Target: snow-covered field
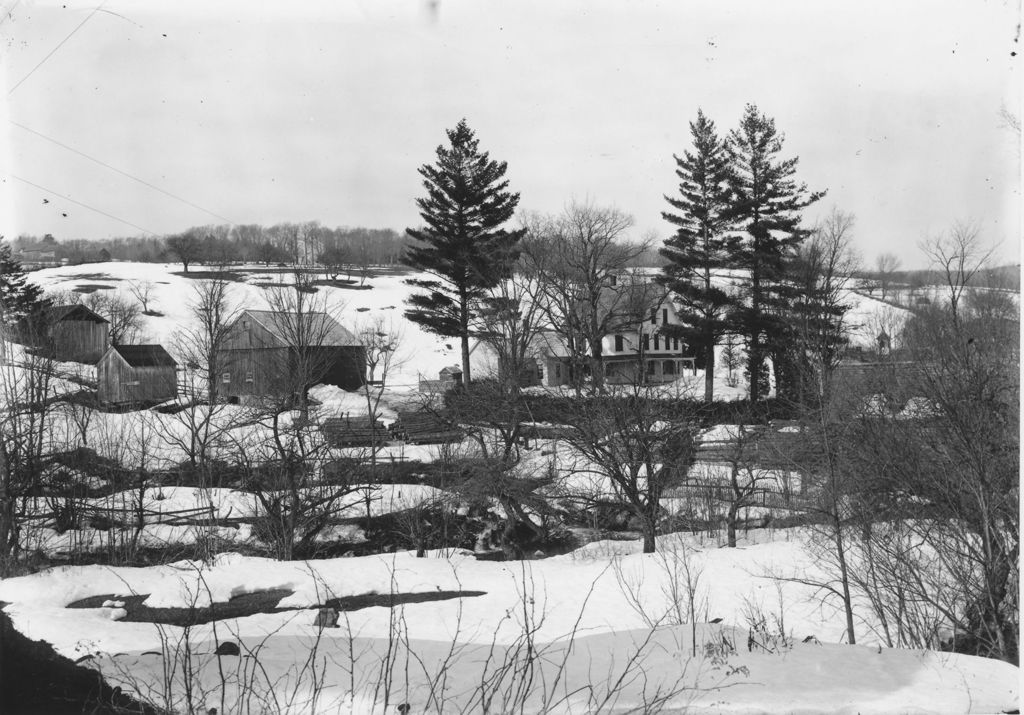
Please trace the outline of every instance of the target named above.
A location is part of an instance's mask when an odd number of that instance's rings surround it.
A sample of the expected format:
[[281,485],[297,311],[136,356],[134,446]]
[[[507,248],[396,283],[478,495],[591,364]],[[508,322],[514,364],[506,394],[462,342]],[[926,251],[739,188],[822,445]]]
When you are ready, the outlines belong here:
[[[285,563],[224,552],[211,564],[185,562],[142,568],[92,566],[60,567],[0,582],[0,598],[18,630],[101,672],[113,683],[161,707],[189,711],[184,692],[194,693],[191,708],[205,712],[402,712],[395,707],[408,702],[408,712],[480,712],[488,696],[490,712],[652,712],[662,705],[668,712],[1000,712],[1017,707],[1019,670],[1007,663],[948,653],[881,648],[869,608],[858,606],[857,646],[846,645],[844,617],[813,588],[791,579],[812,580],[821,567],[807,547],[807,532],[795,529],[745,533],[737,549],[723,548],[714,537],[662,536],[658,554],[644,555],[636,541],[597,541],[562,556],[508,564],[478,561],[469,552],[449,550],[418,559],[407,553]],[[402,334],[400,359],[382,400],[385,423],[414,396],[418,381],[459,360],[458,343],[426,333],[402,318],[406,276],[384,275],[369,279],[370,290],[320,289],[350,330],[382,317]],[[53,423],[53,442],[69,443],[84,428],[90,448],[129,467],[164,468],[185,460],[183,417],[149,411],[118,414],[95,412],[85,427],[72,413]],[[145,316],[140,342],[159,342],[176,355],[176,334],[186,322],[195,279],[175,275],[180,265],[106,263],[32,272],[31,279],[51,290],[69,290],[80,284],[104,285],[127,296],[130,280],[153,282],[155,316]],[[227,489],[154,487],[144,492],[141,546],[191,543],[202,536],[195,525],[159,523],[166,515],[203,509],[222,519],[239,519],[238,528],[216,527],[203,533],[239,550],[253,541],[250,521],[261,509],[253,494]],[[280,613],[255,613],[188,628],[124,620],[131,610],[117,599],[143,594],[149,608],[198,608],[273,589],[285,589]],[[561,474],[553,489],[608,494],[611,485],[588,474],[579,456],[542,439],[523,454],[523,475]],[[871,345],[880,327],[889,331],[907,316],[882,303],[850,292],[856,344]],[[369,494],[371,514],[388,514],[436,499],[438,490],[418,485],[382,485]],[[89,544],[101,547],[110,532],[91,528],[59,533],[48,527],[35,530],[31,547],[50,554]],[[326,385],[311,390],[319,417],[366,414],[365,397]],[[379,603],[342,613],[337,628],[316,626],[318,604],[368,594],[401,597],[393,608]],[[273,282],[278,276],[254,273],[231,285],[238,306],[265,308],[265,292],[254,282]],[[439,448],[396,443],[386,447],[380,459],[434,461]],[[137,491],[81,500],[83,507],[128,512],[137,509]],[[268,439],[263,427],[247,425],[235,441],[256,449]],[[367,493],[356,491],[341,498],[341,507],[365,513]],[[680,393],[702,391],[703,374],[663,389]],[[363,536],[352,526],[332,526],[328,537],[357,542]],[[125,446],[149,430],[145,465]],[[112,597],[106,607],[66,608],[74,601],[95,596]],[[241,645],[241,656],[213,656],[218,643],[230,640]],[[744,380],[732,388],[719,373],[716,393],[741,398]],[[243,408],[223,405],[215,418],[231,425]],[[761,616],[770,627],[764,634],[751,627]],[[40,501],[29,510],[44,511],[52,506]]]
[[[263,699],[275,689],[281,710],[292,712],[393,712],[382,704],[410,703],[413,712],[478,712],[481,694],[493,695],[492,712],[511,709],[522,686],[525,712],[541,711],[546,703],[552,712],[641,711],[661,694],[669,711],[732,712],[1000,712],[1017,706],[1018,669],[1005,663],[955,654],[882,648],[863,619],[858,646],[843,645],[843,619],[808,587],[768,577],[784,568],[812,578],[817,568],[804,549],[802,531],[752,531],[735,550],[698,537],[662,537],[661,554],[643,555],[636,542],[596,542],[565,556],[519,563],[476,562],[466,551],[433,552],[419,560],[408,553],[308,562],[278,562],[223,553],[209,567],[185,562],[150,568],[66,567],[0,582],[0,597],[17,628],[34,639],[45,639],[63,654],[97,668],[114,683],[158,702],[172,690],[181,708],[184,690],[163,688],[168,667],[193,678],[198,707],[219,707],[222,691],[234,712],[241,698]],[[279,605],[300,610],[250,615],[188,628],[126,621],[116,598],[148,593],[147,607],[201,607],[269,589],[289,590]],[[318,628],[316,606],[330,599],[367,594],[429,594],[464,591],[465,597],[343,612],[336,628]],[[695,586],[697,623],[693,628],[676,608],[682,562],[700,577]],[[106,607],[66,609],[67,604],[91,596],[114,596]],[[211,655],[224,640],[240,644],[241,657]],[[772,631],[763,636],[749,628],[755,615],[765,615]],[[187,666],[184,654],[186,636],[192,655]]]

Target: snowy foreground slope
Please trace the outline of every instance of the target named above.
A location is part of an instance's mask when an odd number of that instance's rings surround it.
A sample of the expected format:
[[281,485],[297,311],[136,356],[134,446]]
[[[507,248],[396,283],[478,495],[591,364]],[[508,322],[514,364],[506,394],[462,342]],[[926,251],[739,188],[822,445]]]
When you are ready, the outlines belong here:
[[[660,554],[643,555],[637,542],[596,542],[565,556],[518,563],[479,562],[466,552],[433,553],[421,560],[407,553],[306,562],[279,562],[224,553],[208,567],[185,562],[149,568],[66,567],[0,582],[0,598],[17,628],[31,638],[49,641],[61,653],[100,670],[112,683],[157,704],[186,710],[186,673],[195,704],[231,713],[242,700],[277,703],[268,709],[296,712],[394,712],[397,704],[410,703],[412,712],[479,712],[489,696],[492,712],[636,712],[659,703],[670,711],[739,712],[1001,712],[1017,707],[1019,669],[1003,662],[955,654],[881,648],[863,620],[858,646],[842,645],[842,617],[802,585],[768,578],[768,574],[815,574],[800,531],[753,531],[737,550],[695,537],[663,537]],[[148,594],[145,605],[154,608],[197,608],[277,588],[281,608],[305,609],[232,618],[191,627],[125,621],[119,598]],[[371,593],[394,596],[396,607],[381,605],[342,612],[337,627],[318,628],[318,603]],[[698,624],[691,626],[687,616],[684,565],[699,576],[694,591]],[[65,608],[69,604],[95,595],[112,599],[105,608]],[[218,643],[238,642],[242,655],[213,655]],[[761,616],[769,625],[764,633],[750,627]]]

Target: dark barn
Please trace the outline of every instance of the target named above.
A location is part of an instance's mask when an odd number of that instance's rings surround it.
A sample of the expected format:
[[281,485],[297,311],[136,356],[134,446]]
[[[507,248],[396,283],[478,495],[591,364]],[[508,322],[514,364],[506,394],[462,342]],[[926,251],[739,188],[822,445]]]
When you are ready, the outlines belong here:
[[82,304],[52,306],[46,311],[47,347],[54,359],[61,361],[73,361],[87,363],[95,363],[107,351],[109,322]]
[[163,402],[177,397],[177,364],[161,345],[124,345],[110,347],[97,364],[98,398],[101,403],[114,404],[146,404]]
[[295,393],[321,383],[334,385],[347,390],[357,389],[364,384],[366,372],[366,354],[358,339],[326,313],[314,312],[300,314],[268,311],[245,310],[231,326],[218,356],[220,363],[218,385],[220,396],[236,402],[244,398]]

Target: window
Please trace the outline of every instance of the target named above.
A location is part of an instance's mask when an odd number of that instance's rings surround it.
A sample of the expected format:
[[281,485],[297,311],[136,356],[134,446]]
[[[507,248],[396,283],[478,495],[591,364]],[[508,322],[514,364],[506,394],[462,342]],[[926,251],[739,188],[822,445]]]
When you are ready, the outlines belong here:
[[657,333],[654,336],[654,347],[655,351],[660,349],[660,337]]
[[662,320],[663,324],[667,324],[668,322],[668,312],[666,307],[662,312],[662,316],[663,316]]
[[666,375],[674,375],[676,371],[674,361],[667,361],[663,363],[663,373]]
[[655,308],[651,310],[651,324],[656,324],[657,322],[657,309]]
[[614,339],[615,351],[620,352],[624,351],[623,338],[621,335],[615,335]]
[[250,371],[246,373],[245,383],[250,383],[254,382],[254,372]]
[[642,340],[642,349],[647,352],[650,348],[650,334],[644,334]]
[[249,329],[249,321],[247,320],[243,320],[242,323],[242,327],[245,331]]
[[673,338],[673,349],[675,350],[679,350],[679,340],[676,336],[676,338]]
[[556,363],[555,368],[555,378],[561,379],[561,365]]
[[647,372],[648,376],[654,376],[656,373],[656,365],[655,361],[647,361]]
[[230,384],[231,380],[231,377],[230,372],[224,372],[222,375],[222,382],[225,384]]

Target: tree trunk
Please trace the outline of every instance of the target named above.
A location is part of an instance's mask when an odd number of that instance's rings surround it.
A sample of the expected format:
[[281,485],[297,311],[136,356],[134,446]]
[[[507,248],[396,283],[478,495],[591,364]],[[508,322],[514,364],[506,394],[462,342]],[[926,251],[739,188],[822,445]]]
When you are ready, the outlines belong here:
[[715,364],[714,343],[712,342],[706,347],[705,366],[705,388],[704,401],[709,404],[712,403],[714,394],[714,372]]
[[463,375],[463,385],[468,388],[471,381],[470,356],[469,345],[469,315],[468,298],[464,295],[460,295],[460,310],[461,332],[460,338]]
[[737,520],[739,508],[738,503],[734,502],[729,507],[727,518],[727,546],[734,549],[737,545]]
[[651,523],[645,519],[644,521],[643,534],[643,549],[642,553],[655,553],[656,549],[656,532],[654,524]]
[[837,559],[839,564],[842,590],[848,642],[852,645],[856,645],[856,640],[854,628],[852,600],[850,591],[849,576],[844,544],[840,521],[835,517],[833,525]]
[[653,494],[648,494],[647,502],[643,507],[641,513],[641,519],[643,534],[643,553],[655,553],[656,549],[656,542],[658,515],[660,500],[660,489]]
[[602,392],[605,386],[605,381],[604,368],[600,343],[598,342],[592,348],[592,352],[590,362],[590,366],[593,390],[595,393]]

